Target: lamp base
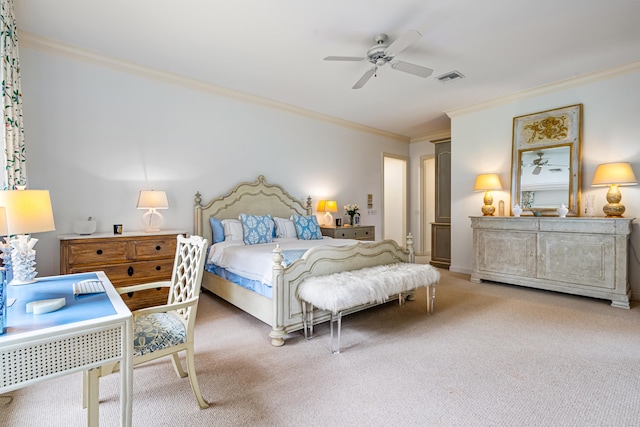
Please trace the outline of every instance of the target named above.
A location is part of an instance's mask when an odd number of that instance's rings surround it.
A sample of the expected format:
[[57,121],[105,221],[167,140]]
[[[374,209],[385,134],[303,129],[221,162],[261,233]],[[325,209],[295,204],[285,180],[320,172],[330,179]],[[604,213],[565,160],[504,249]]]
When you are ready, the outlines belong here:
[[625,206],[620,203],[609,203],[603,206],[603,212],[605,213],[606,217],[622,217],[622,216],[626,209]]
[[9,243],[11,247],[11,266],[13,278],[8,285],[21,285],[34,283],[37,274],[35,266],[36,262],[36,252],[34,248],[38,240],[27,235],[18,235],[11,239]]
[[158,212],[154,209],[150,209],[142,216],[142,224],[144,228],[147,233],[160,231],[160,226],[163,221],[163,216]]
[[606,196],[607,204],[603,206],[603,211],[607,217],[621,217],[625,210],[625,206],[620,203],[622,197],[618,185],[614,184],[611,184]]
[[328,226],[334,225],[333,224],[333,217],[330,212],[326,212],[324,216],[325,225]]
[[495,212],[495,207],[491,205],[484,205],[482,208],[482,212],[484,216],[492,216]]

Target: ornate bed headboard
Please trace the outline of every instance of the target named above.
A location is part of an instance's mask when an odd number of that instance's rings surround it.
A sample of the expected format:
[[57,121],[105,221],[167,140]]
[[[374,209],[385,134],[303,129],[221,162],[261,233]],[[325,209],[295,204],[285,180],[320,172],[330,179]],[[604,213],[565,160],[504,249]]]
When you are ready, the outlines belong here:
[[292,214],[311,215],[312,211],[310,196],[305,203],[293,197],[278,184],[267,184],[264,176],[260,175],[254,182],[244,182],[235,186],[228,194],[215,198],[203,205],[201,193],[197,192],[195,196],[194,227],[194,234],[204,237],[211,241],[212,232],[209,218],[214,217],[218,219],[237,219],[241,213],[257,215],[270,214],[274,217],[289,218]]

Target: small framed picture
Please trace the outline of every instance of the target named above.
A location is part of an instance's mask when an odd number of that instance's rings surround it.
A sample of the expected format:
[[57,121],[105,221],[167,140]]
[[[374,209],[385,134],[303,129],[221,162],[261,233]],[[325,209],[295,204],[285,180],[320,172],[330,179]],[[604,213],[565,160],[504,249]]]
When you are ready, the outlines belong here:
[[361,224],[360,220],[361,218],[360,214],[359,213],[355,213],[357,214],[354,217],[354,226],[360,226]]

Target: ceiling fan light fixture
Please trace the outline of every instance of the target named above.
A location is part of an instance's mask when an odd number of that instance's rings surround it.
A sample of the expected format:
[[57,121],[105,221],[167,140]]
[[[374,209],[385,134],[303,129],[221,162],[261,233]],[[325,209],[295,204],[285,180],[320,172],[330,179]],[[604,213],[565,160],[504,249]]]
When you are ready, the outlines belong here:
[[463,74],[456,70],[453,70],[453,71],[443,74],[437,77],[438,80],[444,84],[447,84],[452,82],[456,80],[464,79],[465,77]]

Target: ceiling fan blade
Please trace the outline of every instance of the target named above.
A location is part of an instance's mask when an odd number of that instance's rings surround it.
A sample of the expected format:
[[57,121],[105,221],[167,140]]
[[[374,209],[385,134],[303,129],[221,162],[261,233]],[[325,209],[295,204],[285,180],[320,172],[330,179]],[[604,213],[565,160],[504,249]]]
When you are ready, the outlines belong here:
[[329,56],[324,58],[325,61],[362,61],[366,59],[367,58],[361,57],[341,56]]
[[358,89],[364,86],[367,82],[375,73],[377,71],[377,67],[373,67],[364,73],[362,77],[358,80],[352,88],[353,89]]
[[402,61],[395,61],[391,63],[391,67],[394,69],[425,78],[429,76],[433,73],[432,69],[413,64]]
[[423,37],[421,33],[415,30],[408,30],[386,48],[384,52],[386,56],[392,57],[398,54],[407,48],[421,37]]

